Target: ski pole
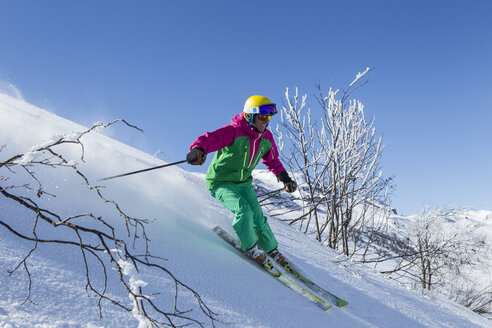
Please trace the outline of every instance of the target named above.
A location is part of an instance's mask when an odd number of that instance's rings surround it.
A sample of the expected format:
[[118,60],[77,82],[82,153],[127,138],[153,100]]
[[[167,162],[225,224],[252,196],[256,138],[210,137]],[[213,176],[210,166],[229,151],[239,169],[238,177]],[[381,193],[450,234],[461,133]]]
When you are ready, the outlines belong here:
[[144,172],[148,171],[162,168],[166,167],[183,163],[187,162],[187,160],[184,160],[176,162],[167,164],[149,168],[131,172],[126,173],[118,175],[108,177],[97,180],[99,181],[103,181],[115,178],[122,177],[135,174]]

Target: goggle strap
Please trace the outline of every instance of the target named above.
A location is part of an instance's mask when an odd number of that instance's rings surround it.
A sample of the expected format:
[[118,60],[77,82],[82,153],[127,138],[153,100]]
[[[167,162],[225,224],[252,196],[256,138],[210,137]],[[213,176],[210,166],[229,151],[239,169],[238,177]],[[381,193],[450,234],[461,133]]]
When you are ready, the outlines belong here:
[[244,110],[245,113],[252,114],[256,114],[260,112],[260,107],[245,107]]

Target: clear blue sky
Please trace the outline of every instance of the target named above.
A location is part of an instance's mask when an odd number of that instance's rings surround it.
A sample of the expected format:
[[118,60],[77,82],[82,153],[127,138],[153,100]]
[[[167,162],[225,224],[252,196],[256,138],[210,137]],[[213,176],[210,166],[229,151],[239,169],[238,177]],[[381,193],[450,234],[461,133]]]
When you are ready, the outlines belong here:
[[116,138],[152,154],[160,148],[166,155],[164,159],[171,161],[183,159],[190,143],[199,135],[225,125],[234,114],[241,111],[246,98],[253,94],[263,94],[280,104],[286,87],[298,87],[310,96],[312,108],[316,108],[313,83],[319,81],[326,87],[344,88],[366,66],[373,67],[368,84],[353,95],[364,103],[367,115],[376,117],[376,126],[386,145],[383,161],[384,175],[395,176],[396,187],[392,205],[403,214],[416,213],[423,204],[462,206],[492,210],[492,100],[492,1],[482,1],[198,1],[36,1],[0,0],[0,82],[15,84],[27,101],[81,124],[123,118],[145,130],[143,135],[124,129],[115,131]]

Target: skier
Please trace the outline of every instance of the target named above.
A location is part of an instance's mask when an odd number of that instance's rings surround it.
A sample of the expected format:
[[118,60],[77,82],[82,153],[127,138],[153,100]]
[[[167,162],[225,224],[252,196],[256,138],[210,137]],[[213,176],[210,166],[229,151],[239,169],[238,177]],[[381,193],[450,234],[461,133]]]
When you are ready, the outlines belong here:
[[207,132],[196,139],[190,147],[190,151],[187,156],[187,161],[192,165],[204,165],[207,153],[216,152],[206,174],[206,182],[212,196],[235,214],[232,225],[239,239],[243,251],[258,263],[263,265],[267,260],[265,252],[281,265],[287,263],[284,257],[278,250],[278,243],[262,211],[252,184],[252,172],[261,158],[266,167],[285,185],[285,190],[290,193],[296,191],[297,185],[290,177],[279,160],[277,148],[272,134],[267,128],[271,117],[277,113],[276,105],[264,96],[254,95],[247,99],[244,106],[243,112],[235,116],[229,124],[212,132]]

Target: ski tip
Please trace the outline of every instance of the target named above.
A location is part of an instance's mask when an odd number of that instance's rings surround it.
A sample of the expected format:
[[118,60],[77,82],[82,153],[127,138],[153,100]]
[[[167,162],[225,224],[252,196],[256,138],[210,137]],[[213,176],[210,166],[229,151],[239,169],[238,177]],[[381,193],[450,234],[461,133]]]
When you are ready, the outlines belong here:
[[317,304],[323,311],[327,311],[331,309],[332,308],[332,304],[323,302],[323,303],[318,302]]

